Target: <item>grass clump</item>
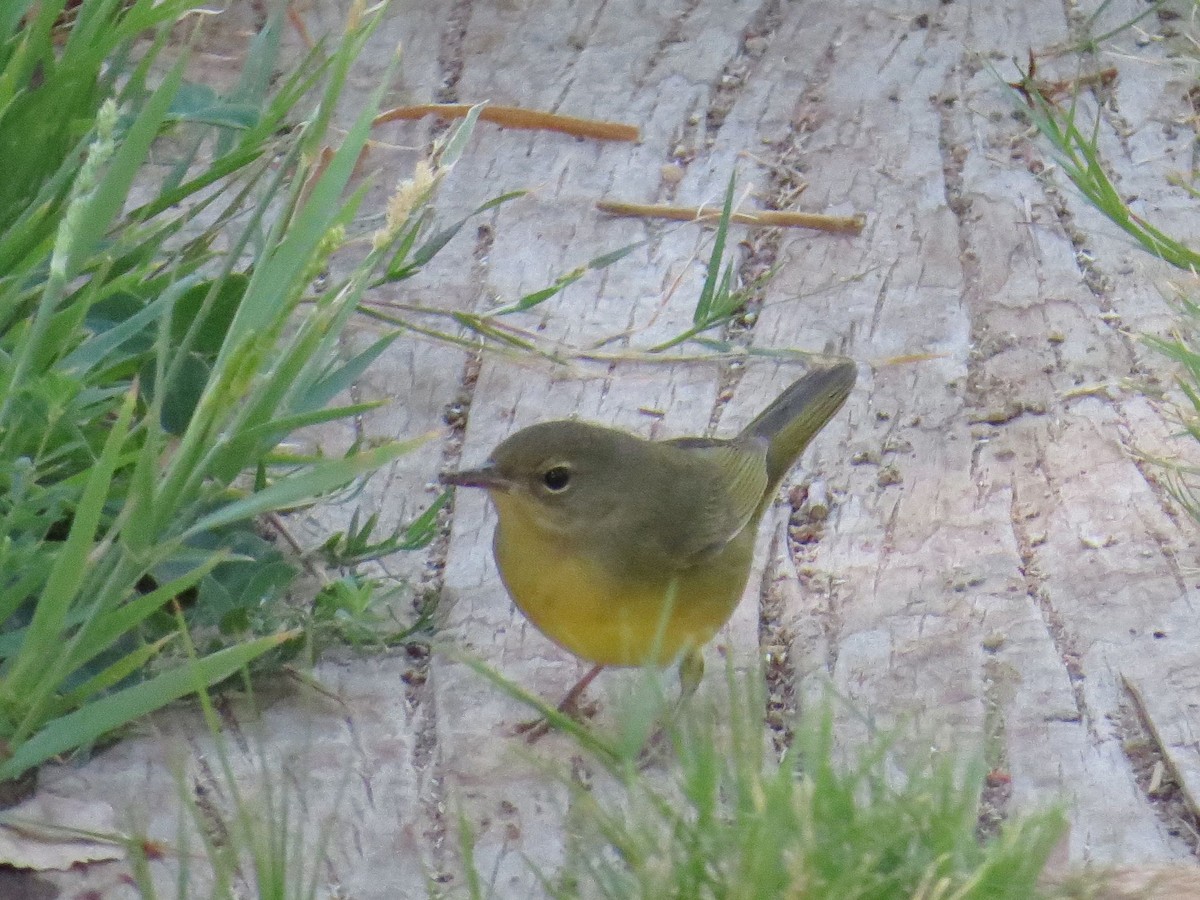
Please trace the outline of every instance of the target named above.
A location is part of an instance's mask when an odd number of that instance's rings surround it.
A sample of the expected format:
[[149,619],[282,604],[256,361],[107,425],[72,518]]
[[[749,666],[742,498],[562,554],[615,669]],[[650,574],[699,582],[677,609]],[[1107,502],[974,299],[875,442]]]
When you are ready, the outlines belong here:
[[[279,4],[247,53],[247,68],[225,95],[187,80],[187,34],[199,34],[207,15],[195,0],[97,0],[68,11],[64,1],[36,3],[6,3],[0,20],[0,274],[0,781],[15,779],[52,757],[80,748],[185,694],[220,681],[272,650],[295,654],[321,617],[333,624],[364,611],[371,589],[360,580],[332,582],[310,616],[271,613],[300,569],[257,530],[260,517],[324,499],[412,448],[414,441],[361,442],[334,459],[290,441],[298,430],[363,414],[378,403],[339,404],[337,398],[397,337],[393,330],[350,359],[340,351],[342,336],[369,287],[415,273],[443,245],[428,237],[430,201],[441,178],[463,149],[473,117],[448,135],[374,236],[357,223],[368,185],[354,178],[387,77],[346,130],[331,128],[332,114],[351,66],[382,12],[354,5],[341,38],[321,45],[272,82],[286,6]],[[373,524],[331,544],[352,566],[375,553],[419,545],[434,533],[424,518],[390,539],[371,539]],[[178,609],[201,652],[183,652]]]
[[[234,753],[223,734],[220,718],[207,691],[199,691],[200,706],[214,743],[210,762],[192,772],[176,771],[180,816],[174,845],[153,842],[143,835],[121,838],[128,854],[132,882],[143,900],[165,897],[180,900],[196,897],[224,900],[254,897],[260,900],[315,900],[336,895],[328,882],[328,855],[349,771],[331,797],[317,796],[286,760],[282,762],[257,740],[245,749],[250,771],[241,775],[235,772]],[[254,706],[253,691],[246,684],[250,705]],[[324,817],[317,816],[316,805],[323,806]]]
[[[562,728],[604,773],[586,786],[570,775],[560,776],[572,798],[566,859],[559,873],[538,873],[548,896],[559,898],[697,898],[889,900],[893,898],[1023,900],[1039,896],[1038,877],[1066,826],[1059,810],[1035,813],[1003,823],[994,837],[981,838],[979,824],[986,765],[948,757],[902,763],[886,738],[875,737],[852,758],[841,759],[835,747],[833,705],[827,702],[800,718],[791,747],[778,759],[770,752],[762,718],[764,703],[760,673],[737,675],[728,670],[726,697],[694,701],[667,716],[664,731],[655,732],[664,707],[660,691],[626,701],[619,716],[623,732],[613,739],[578,734],[578,726]],[[465,833],[466,891],[473,899],[492,895],[483,876],[472,869],[469,828]],[[500,687],[542,711],[544,704],[503,682]]]
[[[1019,83],[1012,85],[1032,122],[1051,149],[1058,167],[1086,200],[1134,240],[1146,252],[1189,274],[1192,281],[1176,284],[1169,299],[1178,315],[1177,324],[1168,337],[1145,335],[1143,341],[1179,366],[1177,382],[1185,400],[1176,410],[1183,433],[1200,442],[1200,304],[1194,299],[1195,275],[1200,269],[1200,251],[1179,237],[1165,231],[1132,209],[1109,172],[1100,150],[1100,134],[1105,125],[1102,94],[1092,103],[1084,102],[1083,87],[1106,86],[1117,76],[1116,70],[1105,71],[1099,79],[1082,77],[1073,83],[1057,84],[1043,82],[1036,77],[1036,61],[1031,53],[1030,62]],[[1154,3],[1134,17],[1093,36],[1110,4],[1105,0],[1083,24],[1078,51],[1097,52],[1106,41],[1128,35],[1153,14],[1170,23],[1155,39],[1171,41],[1173,64],[1158,67],[1166,76],[1184,73],[1189,96],[1200,90],[1197,80],[1200,38],[1195,15],[1176,16],[1165,2]],[[1200,522],[1200,491],[1197,487],[1197,467],[1172,460],[1153,459],[1167,470],[1170,491],[1195,521]],[[1163,172],[1163,179],[1189,198],[1198,197],[1195,167],[1189,173]],[[1153,42],[1148,36],[1137,45]]]
[[1081,121],[1082,111],[1074,97],[1065,109],[1046,95],[1031,73],[1024,73],[1020,88],[1033,124],[1052,147],[1059,167],[1087,201],[1130,236],[1146,251],[1181,269],[1193,271],[1200,267],[1200,253],[1182,241],[1165,232],[1131,209],[1107,172],[1098,148],[1101,119],[1097,115],[1091,122]]

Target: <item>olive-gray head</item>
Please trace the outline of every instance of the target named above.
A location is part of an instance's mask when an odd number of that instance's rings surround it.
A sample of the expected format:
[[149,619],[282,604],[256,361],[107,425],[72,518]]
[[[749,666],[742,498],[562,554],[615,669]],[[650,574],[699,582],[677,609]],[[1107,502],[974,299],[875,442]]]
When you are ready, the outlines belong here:
[[477,469],[442,475],[443,483],[461,486],[483,487],[493,493],[532,500],[545,524],[566,533],[603,518],[628,496],[627,491],[634,486],[643,467],[640,457],[648,452],[649,442],[616,430],[573,420],[561,420],[535,424],[514,434],[497,446],[486,463]]

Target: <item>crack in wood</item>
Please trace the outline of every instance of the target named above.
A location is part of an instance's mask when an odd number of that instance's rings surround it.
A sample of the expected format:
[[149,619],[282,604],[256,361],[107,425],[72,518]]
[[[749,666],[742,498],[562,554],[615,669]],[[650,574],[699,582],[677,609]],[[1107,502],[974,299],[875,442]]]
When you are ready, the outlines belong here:
[[[797,673],[792,652],[795,637],[792,631],[785,623],[786,606],[781,595],[769,588],[779,575],[777,557],[780,535],[777,531],[773,536],[760,584],[758,634],[759,648],[763,662],[765,684],[767,693],[764,723],[770,734],[776,754],[782,754],[792,745],[797,711]],[[785,532],[783,552],[791,552],[790,541]]]
[[452,0],[445,12],[444,26],[441,35],[437,62],[441,75],[441,82],[436,93],[436,103],[460,103],[457,87],[464,68],[464,46],[473,0]]
[[[770,146],[770,156],[756,160],[768,173],[766,189],[758,195],[765,209],[780,210],[789,208],[808,185],[800,175],[804,152],[802,137],[813,124],[806,117],[792,123],[786,136]],[[756,12],[745,30],[737,52],[723,68],[714,97],[732,71],[740,66],[739,60],[751,59],[738,82],[737,91],[730,94],[727,107],[715,122],[713,100],[706,115],[710,144],[713,139],[712,132],[719,129],[750,74],[767,50],[770,39],[783,22],[783,9],[779,0],[767,0]],[[766,276],[776,266],[783,239],[782,228],[751,229],[739,245],[745,252],[738,268],[739,281],[743,285],[753,284]],[[736,347],[751,346],[755,326],[766,298],[768,284],[764,283],[749,293],[739,312],[722,328],[722,338]],[[714,429],[742,377],[745,368],[737,361],[722,366],[716,403],[710,418],[710,430]],[[822,85],[829,79],[832,68],[832,55],[822,54],[822,63],[813,74],[815,85]]]
[[982,839],[989,839],[997,836],[1008,817],[1013,791],[1009,768],[1007,730],[1004,711],[1013,701],[1021,675],[1012,665],[990,653],[984,660],[982,677],[984,714],[983,731],[983,753],[989,770],[985,778],[978,815],[977,832]]
[[1136,684],[1122,673],[1119,681],[1128,701],[1119,705],[1116,723],[1121,737],[1121,748],[1132,769],[1138,789],[1163,823],[1169,834],[1184,841],[1194,857],[1200,858],[1200,807],[1183,786],[1185,782],[1175,767]]
[[[420,792],[421,802],[428,824],[423,835],[428,843],[433,863],[437,869],[446,869],[450,864],[448,842],[449,824],[446,819],[446,787],[444,777],[438,769],[439,761],[438,726],[432,686],[429,682],[431,654],[427,645],[415,642],[406,648],[412,665],[404,677],[407,706],[419,719],[414,738],[413,765],[417,779],[427,778],[428,788]],[[449,428],[439,463],[441,472],[459,467],[475,388],[482,365],[482,353],[468,354],[464,362],[455,396],[444,408],[443,421]],[[413,604],[421,608],[428,604],[440,605],[455,501],[453,496],[439,514],[438,533],[427,552],[427,563]],[[473,263],[472,283],[483,286],[494,237],[491,227],[485,224],[478,227],[472,255]]]
[[[1053,167],[1043,163],[1035,174],[1042,187],[1049,206],[1054,214],[1063,233],[1069,240],[1074,251],[1075,261],[1085,285],[1097,300],[1101,309],[1107,315],[1101,319],[1111,326],[1120,326],[1113,300],[1114,282],[1104,271],[1090,249],[1088,236],[1078,227],[1062,189],[1053,179]],[[1120,335],[1123,331],[1118,327],[1117,331]]]
[[[427,789],[420,791],[421,804],[428,823],[424,833],[434,866],[441,869],[449,865],[447,840],[449,825],[445,816],[446,790],[444,776],[438,771],[439,751],[436,705],[433,701],[433,686],[429,682],[431,655],[427,645],[414,643],[406,647],[412,667],[404,675],[406,702],[417,722],[414,735],[413,766],[417,779],[427,778]],[[472,353],[465,361],[456,396],[446,407],[443,419],[450,429],[440,461],[441,470],[453,469],[459,465],[474,387],[481,367],[481,355]],[[445,566],[450,540],[450,527],[455,505],[453,496],[440,513],[438,534],[430,546],[420,588],[413,604],[441,603]]]
[[[193,760],[198,772],[192,777],[192,794],[196,812],[195,819],[196,824],[205,834],[213,853],[222,853],[231,852],[232,837],[220,805],[227,800],[222,795],[221,786],[203,754],[194,753]],[[233,873],[245,887],[244,875],[238,867]]]
[[[1197,612],[1191,605],[1188,583],[1180,566],[1176,549],[1172,544],[1169,537],[1165,534],[1152,522],[1147,519],[1143,511],[1135,508],[1134,512],[1144,527],[1144,532],[1154,543],[1174,581],[1176,588],[1191,612]],[[1196,527],[1194,522],[1181,523],[1170,495],[1170,488],[1162,485],[1154,473],[1146,471],[1148,464],[1146,460],[1131,453],[1131,459],[1151,490],[1161,510],[1165,513],[1170,521],[1178,527]]]
[[707,142],[710,146],[745,87],[747,82],[758,66],[758,61],[763,55],[775,30],[783,23],[782,0],[766,0],[753,15],[743,34],[737,50],[733,56],[723,67],[713,88],[704,118],[707,132]]
[[[985,317],[979,314],[982,298],[980,285],[981,265],[968,236],[967,223],[971,213],[972,199],[967,193],[964,172],[970,149],[959,141],[955,133],[956,122],[953,112],[961,96],[961,73],[952,68],[948,70],[941,91],[931,99],[936,105],[939,130],[938,144],[942,162],[943,185],[948,207],[955,218],[960,267],[963,281],[962,298],[970,313],[970,348],[967,358],[967,377],[964,401],[968,408],[982,409],[989,402],[993,393],[985,380],[981,365],[985,358],[1000,351],[1001,347],[993,346],[990,340],[990,327]],[[977,440],[970,470],[974,473],[982,445]]]
[[[802,596],[820,598],[815,617],[820,632],[819,644],[823,649],[822,665],[830,677],[836,671],[843,626],[839,588],[842,581],[833,574],[820,572],[816,567],[820,546],[833,505],[830,488],[822,478],[815,478],[809,482],[793,487],[788,493],[789,514],[784,535],[784,549],[791,563],[790,575],[795,575]],[[793,720],[798,708],[797,696],[800,692],[794,650],[798,641],[804,641],[793,628],[783,625],[786,599],[764,591],[763,597],[782,607],[778,610],[766,603],[761,612],[760,645],[768,662],[768,699]],[[787,646],[786,665],[781,661],[772,672],[770,654],[777,653],[779,644]],[[790,746],[792,734],[789,726],[782,742],[776,737],[777,750]],[[771,581],[781,576],[772,565]],[[773,546],[770,560],[777,559]]]
[[[1096,737],[1094,715],[1089,708],[1083,686],[1085,675],[1076,642],[1061,613],[1056,607],[1045,584],[1046,579],[1040,568],[1036,547],[1041,543],[1032,534],[1025,516],[1018,479],[1014,476],[1011,483],[1010,521],[1021,562],[1020,573],[1024,580],[1025,594],[1032,606],[1038,611],[1057,655],[1068,675],[1075,707],[1090,736]],[[1041,463],[1039,450],[1039,472]]]
[[684,0],[680,10],[674,14],[658,41],[654,51],[650,54],[644,69],[635,80],[635,84],[640,87],[644,85],[649,76],[655,71],[668,47],[684,42],[683,31],[683,26],[700,4],[701,0]]
[[[1148,455],[1135,444],[1133,429],[1124,421],[1120,436],[1122,447],[1148,487],[1159,509],[1174,526],[1181,531],[1195,527],[1197,523],[1176,501],[1176,488],[1169,483],[1169,469],[1154,457]],[[1166,563],[1180,593],[1191,609],[1189,588],[1177,558],[1177,554],[1168,537],[1148,522],[1143,514],[1139,513],[1139,519],[1146,527],[1146,533],[1150,536]]]

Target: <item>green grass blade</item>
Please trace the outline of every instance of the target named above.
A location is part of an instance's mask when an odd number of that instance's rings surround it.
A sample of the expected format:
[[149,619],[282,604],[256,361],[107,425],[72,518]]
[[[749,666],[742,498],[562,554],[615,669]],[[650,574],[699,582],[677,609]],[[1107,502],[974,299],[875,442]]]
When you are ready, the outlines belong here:
[[56,755],[93,741],[184,696],[225,679],[262,654],[298,636],[298,631],[288,631],[253,640],[218,652],[160,674],[146,681],[96,700],[83,708],[54,720],[18,747],[12,755],[0,765],[0,780],[16,778],[29,769]]
[[369,366],[391,345],[400,334],[399,330],[395,331],[378,340],[334,371],[312,384],[297,404],[297,412],[303,413],[326,406],[336,396],[356,383]]
[[134,180],[147,158],[150,146],[159,133],[171,103],[182,81],[185,60],[180,60],[168,73],[136,118],[113,155],[106,174],[86,204],[75,228],[66,269],[71,276],[78,272],[84,260],[92,255],[114,219],[124,206]]
[[133,210],[130,214],[131,219],[141,221],[148,220],[177,205],[188,198],[225,179],[234,173],[245,168],[271,151],[271,145],[251,145],[235,151],[213,162],[211,166],[196,175],[190,180],[161,194],[154,199]]
[[112,688],[130,676],[140,671],[169,643],[177,638],[177,634],[169,634],[152,643],[143,644],[117,660],[102,671],[66,693],[60,699],[57,705],[64,712],[81,706],[92,698]]
[[151,615],[189,588],[195,585],[206,575],[230,557],[230,553],[218,551],[213,553],[199,565],[179,577],[148,592],[91,618],[83,626],[77,639],[73,641],[74,649],[68,660],[68,667],[74,670],[82,667],[107,649],[121,637],[132,632]]
[[552,705],[507,679],[480,660],[470,655],[459,653],[448,647],[439,648],[457,662],[465,665],[483,677],[508,696],[528,706],[547,721],[554,729],[570,735],[580,746],[613,771],[624,760],[618,750],[594,734],[584,726]]
[[417,237],[417,230],[415,226],[402,241],[381,282],[386,281],[398,281],[412,276],[440,252],[471,218],[484,212],[498,207],[507,201],[526,195],[526,191],[521,190],[506,193],[486,202],[478,207],[468,215],[432,235],[409,258],[408,254]]
[[613,264],[647,242],[639,241],[594,258],[585,264],[559,277],[549,286],[523,296],[515,302],[488,312],[488,316],[501,316],[530,309],[557,295],[584,276],[589,271],[598,270]]
[[425,438],[403,442],[395,442],[363,452],[352,457],[315,464],[302,474],[293,475],[243,499],[229,504],[197,521],[183,533],[184,539],[240,521],[289,507],[298,503],[310,502],[316,497],[344,486],[355,478],[372,471],[408,452],[423,442]]
[[736,173],[732,173],[727,187],[721,216],[718,222],[713,248],[707,268],[706,278],[693,315],[694,324],[701,325],[709,321],[711,317],[711,309],[721,271],[736,182]]
[[1089,136],[1078,125],[1079,108],[1075,97],[1067,110],[1063,111],[1043,96],[1037,83],[1026,74],[1022,83],[1022,91],[1013,90],[1012,95],[1029,114],[1035,125],[1049,143],[1060,167],[1085,199],[1152,254],[1185,271],[1200,270],[1200,252],[1165,233],[1132,212],[1106,172],[1098,150],[1100,118],[1095,119]]
[[461,157],[473,132],[479,116],[483,110],[484,104],[477,104],[472,106],[459,124],[454,128],[449,137],[445,142],[438,156],[439,167],[453,167]]
[[[289,224],[286,234],[267,259],[256,267],[246,291],[246,298],[240,307],[229,332],[235,345],[248,335],[267,328],[279,313],[280,304],[300,274],[304,273],[335,218],[343,208],[339,200],[358,162],[362,149],[370,135],[373,117],[391,77],[388,73],[373,92],[364,108],[316,183],[312,186],[306,202]],[[231,350],[231,342],[227,342],[218,360],[218,367]],[[394,69],[396,63],[394,59],[387,73]]]
[[310,412],[281,417],[266,423],[245,429],[231,443],[231,447],[236,445],[250,447],[278,436],[290,434],[294,431],[314,425],[351,418],[381,407],[387,405],[389,401],[380,400],[329,408],[320,408]]
[[127,393],[100,455],[89,474],[67,538],[58,552],[28,629],[27,637],[3,686],[3,691],[10,696],[19,697],[31,693],[41,676],[47,660],[53,657],[63,638],[63,629],[69,611],[90,568],[89,557],[94,551],[93,544],[119,459],[125,443],[136,400],[136,387]]
[[442,492],[426,510],[409,524],[405,530],[404,537],[398,548],[406,551],[420,549],[428,545],[436,537],[438,530],[437,524],[440,511],[446,506],[453,494],[449,489]]

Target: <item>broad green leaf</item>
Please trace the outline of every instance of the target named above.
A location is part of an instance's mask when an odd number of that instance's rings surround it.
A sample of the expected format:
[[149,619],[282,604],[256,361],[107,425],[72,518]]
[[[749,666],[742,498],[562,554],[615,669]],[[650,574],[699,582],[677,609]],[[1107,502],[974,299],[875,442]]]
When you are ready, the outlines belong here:
[[170,309],[174,297],[187,290],[189,284],[194,282],[194,278],[186,278],[172,285],[164,294],[109,328],[102,332],[93,334],[64,358],[60,364],[64,370],[80,375],[98,366],[110,354],[131,338],[145,333],[152,323]]
[[166,121],[202,123],[226,128],[247,129],[257,123],[259,109],[254,105],[229,101],[220,96],[211,86],[184,81],[165,115]]
[[217,282],[207,281],[196,284],[180,296],[174,307],[171,322],[171,336],[173,343],[182,345],[189,331],[195,328],[195,334],[188,348],[199,354],[215,356],[219,351],[245,294],[248,278],[241,274],[232,274]]
[[[164,430],[173,435],[181,435],[186,431],[201,395],[210,381],[211,367],[208,361],[194,351],[181,354],[173,363],[173,374],[161,398],[161,423]],[[157,394],[158,388],[151,376],[144,378],[147,394]]]

